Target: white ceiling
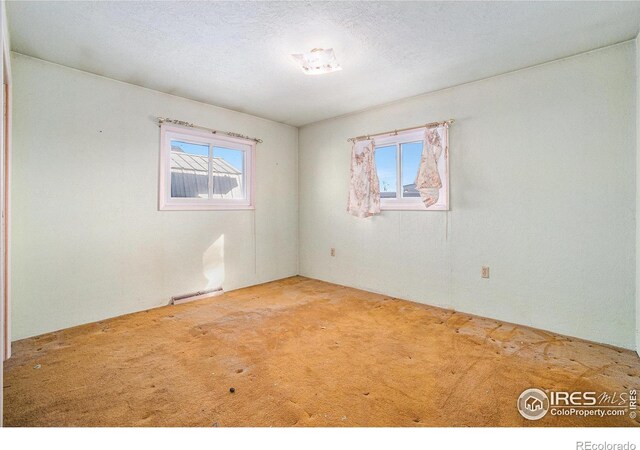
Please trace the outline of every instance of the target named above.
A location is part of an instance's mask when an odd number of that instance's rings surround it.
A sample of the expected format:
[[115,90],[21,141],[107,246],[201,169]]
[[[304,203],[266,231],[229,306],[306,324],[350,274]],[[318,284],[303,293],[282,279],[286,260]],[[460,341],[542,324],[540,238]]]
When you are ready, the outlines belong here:
[[[640,29],[640,2],[230,2],[6,2],[13,51],[115,79],[298,126],[426,92],[491,76],[634,38]],[[307,76],[289,61],[288,54],[308,51],[315,47],[334,48],[344,70],[326,75]]]

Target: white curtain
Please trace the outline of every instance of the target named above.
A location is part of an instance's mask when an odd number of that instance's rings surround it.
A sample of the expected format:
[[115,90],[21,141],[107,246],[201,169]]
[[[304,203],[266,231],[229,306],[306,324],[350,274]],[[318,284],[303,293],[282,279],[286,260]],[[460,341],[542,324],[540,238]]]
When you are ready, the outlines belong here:
[[375,165],[374,150],[374,142],[371,140],[362,140],[354,142],[352,149],[349,196],[347,210],[352,215],[363,218],[378,214],[380,213],[380,197],[379,182]]
[[440,126],[426,129],[422,155],[419,170],[415,184],[425,205],[427,208],[438,202],[439,196],[439,192],[442,187],[442,182],[438,168],[438,162],[443,152],[447,153],[448,145],[448,124]]

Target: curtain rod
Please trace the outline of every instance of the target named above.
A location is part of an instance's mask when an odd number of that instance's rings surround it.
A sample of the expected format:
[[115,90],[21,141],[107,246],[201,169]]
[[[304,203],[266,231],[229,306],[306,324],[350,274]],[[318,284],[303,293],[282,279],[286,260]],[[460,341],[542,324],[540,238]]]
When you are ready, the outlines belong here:
[[449,126],[455,122],[454,118],[449,120],[438,122],[433,122],[418,126],[414,127],[393,130],[385,132],[378,133],[365,135],[354,137],[347,139],[348,142],[355,142],[359,140],[368,139],[372,137],[386,135],[390,134],[396,135],[400,132],[418,129],[423,128],[431,128],[443,125]]
[[187,127],[192,128],[197,128],[203,130],[208,131],[214,134],[222,134],[227,136],[245,139],[255,141],[256,143],[260,143],[264,142],[261,139],[247,136],[239,133],[217,130],[201,126],[195,125],[192,123],[184,121],[161,117],[157,117],[159,124],[165,123],[169,123],[173,124]]

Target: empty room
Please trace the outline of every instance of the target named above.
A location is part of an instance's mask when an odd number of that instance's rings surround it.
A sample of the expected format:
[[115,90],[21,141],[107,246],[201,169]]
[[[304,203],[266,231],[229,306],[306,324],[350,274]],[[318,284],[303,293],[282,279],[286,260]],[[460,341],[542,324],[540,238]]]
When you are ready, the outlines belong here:
[[102,427],[253,428],[388,428],[390,432],[471,428],[536,428],[536,432],[598,428],[608,443],[640,446],[625,434],[640,425],[635,391],[640,388],[640,324],[639,127],[640,2],[358,2],[2,1],[3,103],[1,170],[2,422],[4,429]]

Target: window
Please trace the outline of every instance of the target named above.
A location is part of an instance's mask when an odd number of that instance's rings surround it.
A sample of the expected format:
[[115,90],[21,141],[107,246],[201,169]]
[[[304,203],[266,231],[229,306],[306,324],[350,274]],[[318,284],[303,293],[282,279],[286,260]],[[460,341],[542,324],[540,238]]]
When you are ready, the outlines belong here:
[[430,207],[426,208],[415,185],[421,159],[423,147],[424,129],[417,129],[375,139],[375,162],[380,185],[381,210],[448,210],[448,152],[443,151],[438,162],[438,169],[442,183],[438,202]]
[[161,124],[161,152],[159,202],[159,210],[212,210],[253,209],[253,172],[255,143],[249,140],[215,134],[207,131],[166,124]]

